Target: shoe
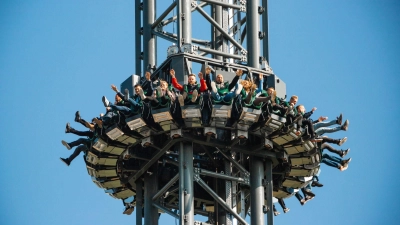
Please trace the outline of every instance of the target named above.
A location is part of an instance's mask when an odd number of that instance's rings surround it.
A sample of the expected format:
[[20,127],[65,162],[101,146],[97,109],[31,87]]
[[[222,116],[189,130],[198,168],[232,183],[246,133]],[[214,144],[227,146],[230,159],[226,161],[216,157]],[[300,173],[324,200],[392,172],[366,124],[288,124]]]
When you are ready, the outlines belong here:
[[70,133],[71,127],[70,128],[70,123],[68,123],[66,124],[65,133]]
[[103,96],[102,99],[102,101],[105,107],[108,107],[110,103],[106,97],[107,96]]
[[290,211],[290,209],[289,208],[285,208],[283,209],[284,213],[286,213]]
[[67,142],[63,140],[62,139],[62,143],[69,151],[71,148]]
[[192,93],[192,99],[191,100],[193,103],[196,102],[198,95],[198,91],[196,90],[195,89]]
[[184,105],[184,100],[183,95],[179,95],[178,98],[179,103],[182,108]]
[[212,90],[213,93],[217,93],[217,89],[216,84],[215,82],[211,82],[211,86]]
[[341,164],[346,167],[346,165],[347,167],[350,162],[351,162],[351,158],[350,158],[346,160],[342,160]]
[[144,95],[143,89],[140,89],[139,91],[139,95],[142,100],[143,100],[147,97]]
[[279,211],[274,211],[274,216],[277,216],[281,213]]
[[315,197],[315,194],[311,192],[312,191],[304,188],[303,191],[306,195],[311,197]]
[[314,187],[323,187],[323,184],[322,184],[317,181],[313,181],[311,186]]
[[344,166],[341,165],[341,167],[340,165],[338,169],[341,171],[343,171],[347,170],[348,166],[349,165]]
[[341,129],[347,131],[348,129],[349,124],[349,120],[344,121],[346,122],[341,126]]
[[76,111],[75,116],[74,122],[75,120],[75,122],[79,122],[81,119],[79,111]]
[[337,124],[340,125],[342,124],[342,115],[341,113],[339,117],[337,117]]
[[348,150],[342,150],[341,152],[341,156],[342,158],[347,155],[350,150],[350,148],[346,149]]
[[347,141],[347,137],[345,137],[341,139],[340,140],[338,144],[338,146],[340,146],[346,142]]
[[311,200],[316,196],[308,196],[308,195],[304,198],[306,198],[306,202]]
[[123,213],[123,214],[130,215],[131,215],[134,210],[134,207],[126,207]]
[[300,204],[303,205],[307,202],[305,199],[301,199]]
[[69,163],[68,159],[62,158],[59,159],[63,162],[68,166],[70,165],[70,161]]
[[125,97],[125,101],[127,101],[129,98],[129,90],[127,89],[124,90]]

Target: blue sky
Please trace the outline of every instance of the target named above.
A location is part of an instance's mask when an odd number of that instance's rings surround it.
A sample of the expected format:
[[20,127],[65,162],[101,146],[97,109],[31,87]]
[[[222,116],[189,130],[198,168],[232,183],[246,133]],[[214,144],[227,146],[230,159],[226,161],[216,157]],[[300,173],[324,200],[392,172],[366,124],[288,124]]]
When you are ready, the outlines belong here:
[[[61,139],[69,141],[76,140],[76,136],[64,133],[65,122],[70,122],[73,127],[83,131],[83,126],[73,122],[75,110],[80,110],[82,118],[89,119],[104,111],[101,96],[112,96],[111,84],[118,85],[134,72],[134,1],[108,1],[102,0],[72,1],[4,1],[0,2],[0,100],[2,107],[0,146],[1,151],[0,166],[2,173],[0,200],[0,222],[5,225],[40,224],[135,224],[135,216],[122,215],[123,207],[121,202],[108,196],[92,182],[80,155],[68,168],[57,158],[68,156],[71,152],[61,145]],[[400,109],[397,105],[399,95],[400,47],[400,2],[392,0],[339,0],[335,1],[295,0],[278,1],[270,0],[270,64],[274,71],[287,85],[287,95],[299,95],[299,102],[308,108],[317,107],[314,117],[322,115],[334,118],[340,113],[351,122],[348,132],[339,132],[329,135],[337,139],[347,135],[349,139],[343,148],[351,148],[349,156],[353,159],[348,170],[343,172],[323,165],[320,179],[325,187],[312,189],[317,197],[302,207],[295,198],[287,199],[286,204],[291,210],[285,215],[277,204],[282,214],[274,218],[276,224],[382,224],[395,224],[400,218],[396,211],[399,198],[397,193],[398,161],[400,154],[396,144]],[[165,59],[165,52],[170,43],[159,40],[158,65]],[[201,37],[209,28],[197,21],[192,37]],[[167,215],[162,215],[160,224],[174,224],[175,220]],[[173,1],[169,0],[157,5],[160,10]]]

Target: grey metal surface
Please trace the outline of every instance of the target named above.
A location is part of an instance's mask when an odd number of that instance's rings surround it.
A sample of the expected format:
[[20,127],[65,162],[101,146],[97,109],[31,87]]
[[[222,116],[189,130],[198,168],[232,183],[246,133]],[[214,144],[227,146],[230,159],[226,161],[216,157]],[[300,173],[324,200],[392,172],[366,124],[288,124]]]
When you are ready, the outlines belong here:
[[137,179],[136,182],[136,225],[142,225],[143,223],[142,217],[143,203],[143,183],[142,179]]
[[179,159],[179,171],[180,177],[179,182],[180,190],[179,188],[180,204],[180,225],[190,225],[194,223],[194,201],[193,178],[193,144],[189,142],[190,143],[184,143],[180,142]]
[[246,24],[247,30],[247,38],[248,60],[248,65],[255,68],[259,68],[260,66],[259,62],[260,50],[260,43],[258,35],[259,29],[259,24],[258,3],[260,1],[246,1],[247,9],[246,16],[247,20]]
[[268,159],[266,159],[265,162],[265,182],[266,186],[265,189],[267,205],[268,209],[269,209],[267,213],[267,224],[269,225],[273,225],[274,219],[273,221],[273,216],[274,218],[272,207],[273,209],[273,199],[272,201],[273,195],[273,189],[272,170],[272,161]]
[[156,0],[146,0],[144,1],[143,2],[143,63],[144,71],[151,71],[152,73],[151,68],[152,68],[157,65],[156,60],[157,56],[156,45],[156,39],[154,35],[152,33],[152,24],[154,23],[156,16],[155,14],[156,10]]
[[264,171],[262,159],[254,156],[250,156],[250,188],[251,210],[251,224],[260,225],[264,224],[264,216],[263,212],[264,198],[264,187],[262,184],[262,180],[264,176]]
[[179,177],[179,174],[176,175],[162,188],[156,193],[152,199],[154,201],[158,199],[162,195],[177,181],[178,181]]
[[152,167],[153,171],[153,173],[146,173],[144,176],[144,185],[145,189],[144,196],[144,224],[158,225],[158,209],[152,205],[152,198],[157,191],[158,189],[158,185],[157,178],[158,174],[157,172],[158,168],[158,164],[154,164]]
[[269,54],[269,29],[268,10],[268,0],[262,0],[262,6],[264,9],[263,13],[262,14],[262,31],[264,32],[264,36],[262,40],[263,46],[263,56],[270,65]]
[[141,0],[135,0],[135,38],[135,74],[136,74],[140,76],[142,72],[142,55],[141,57],[142,49],[142,38],[141,29],[137,29],[141,27],[141,19],[142,21],[141,12]]

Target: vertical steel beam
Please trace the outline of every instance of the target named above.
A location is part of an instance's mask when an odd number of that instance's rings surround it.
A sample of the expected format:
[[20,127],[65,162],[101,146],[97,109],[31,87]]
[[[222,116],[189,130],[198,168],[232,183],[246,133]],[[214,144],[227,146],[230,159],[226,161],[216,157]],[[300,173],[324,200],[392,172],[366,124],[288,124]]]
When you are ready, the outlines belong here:
[[273,225],[273,216],[274,218],[273,211],[273,199],[272,201],[273,195],[273,189],[272,170],[272,161],[268,159],[266,159],[265,164],[265,168],[266,194],[267,206],[269,210],[268,209],[267,218],[267,224],[269,225]]
[[[223,36],[221,32],[214,27],[213,29],[215,34],[215,50],[222,51],[223,51]],[[215,16],[214,20],[222,27],[223,23],[223,13],[222,6],[218,5],[213,5],[213,6],[215,10]],[[214,53],[214,58],[219,60],[223,60],[223,57],[219,55],[215,55]]]
[[[246,20],[247,34],[247,39],[248,61],[248,66],[253,67],[259,69],[260,67],[259,61],[260,51],[260,43],[258,35],[259,33],[259,23],[258,4],[259,0],[253,0],[251,1],[246,1],[247,6],[246,4],[247,9],[246,14],[247,22]],[[253,207],[251,210],[253,211]]]
[[178,11],[177,15],[178,17],[178,46],[180,47],[185,43],[191,43],[192,41],[192,27],[191,6],[191,0],[179,0],[178,3],[178,8],[177,6]]
[[157,208],[153,206],[152,201],[153,196],[157,193],[158,189],[158,172],[157,163],[155,163],[152,167],[153,174],[146,173],[144,176],[144,185],[145,189],[144,198],[145,205],[144,206],[144,224],[149,225],[158,225],[158,210]]
[[140,178],[136,180],[136,225],[140,225],[144,224],[142,222],[143,204],[143,182],[141,178]]
[[268,63],[268,65],[270,65],[269,58],[269,30],[268,11],[268,0],[262,0],[262,5],[264,9],[264,11],[262,15],[262,29],[265,35],[264,34],[263,41],[263,55]]
[[141,25],[142,20],[141,11],[141,0],[135,0],[135,48],[135,74],[140,76],[142,72],[142,54],[141,56],[142,50],[142,36],[141,31],[142,23]]
[[180,188],[179,189],[179,194],[180,198],[179,199],[180,205],[179,209],[180,213],[180,225],[194,225],[194,199],[193,178],[194,174],[193,169],[193,147],[192,143],[184,143],[180,142],[179,163],[179,171],[180,175],[179,184]]
[[156,64],[156,60],[157,56],[156,51],[156,37],[152,32],[152,26],[155,21],[156,17],[156,0],[146,0],[144,1],[143,2],[143,56],[144,70],[152,72],[151,69],[152,68],[157,65]]
[[263,202],[264,204],[264,187],[262,184],[262,180],[264,176],[263,162],[261,158],[254,156],[250,156],[250,188],[251,210],[251,225],[264,225]]

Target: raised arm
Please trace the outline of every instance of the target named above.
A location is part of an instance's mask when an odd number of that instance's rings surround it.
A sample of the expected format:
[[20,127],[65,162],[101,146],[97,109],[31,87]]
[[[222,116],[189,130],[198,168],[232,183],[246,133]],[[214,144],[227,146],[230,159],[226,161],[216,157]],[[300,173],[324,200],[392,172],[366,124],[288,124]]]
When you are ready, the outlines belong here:
[[231,81],[229,85],[228,90],[232,90],[232,88],[234,88],[238,81],[241,76],[242,76],[243,72],[240,68],[239,70],[236,71],[236,75],[232,81]]
[[203,78],[203,75],[201,71],[200,73],[199,71],[198,76],[200,79],[200,92],[203,92],[207,90],[207,87],[206,82]]
[[172,68],[170,71],[171,78],[172,78],[171,80],[172,86],[180,91],[183,91],[183,86],[178,83],[176,78],[175,76],[175,72]]

